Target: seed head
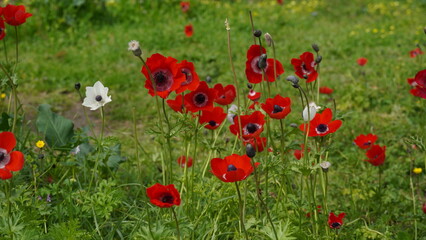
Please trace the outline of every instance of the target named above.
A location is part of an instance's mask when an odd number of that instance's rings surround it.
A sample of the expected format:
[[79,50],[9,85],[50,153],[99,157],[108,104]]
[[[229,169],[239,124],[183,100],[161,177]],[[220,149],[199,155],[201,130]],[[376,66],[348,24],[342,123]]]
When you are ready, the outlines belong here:
[[322,56],[320,55],[319,54],[315,60],[316,64],[319,64],[322,60]]
[[206,82],[209,83],[213,82],[212,81],[212,78],[209,76],[206,77]]
[[76,90],[80,90],[81,86],[81,84],[79,82],[74,84],[76,85],[74,86]]
[[262,31],[260,30],[255,30],[253,33],[254,36],[259,38],[262,34]]
[[292,75],[289,76],[285,79],[293,84],[291,85],[295,88],[299,88],[300,87],[298,83],[299,81],[300,80],[296,77]]
[[247,87],[250,89],[254,88],[252,87],[254,86],[250,83],[247,83]]
[[329,168],[331,165],[331,163],[327,161],[323,162],[322,163],[321,161],[320,166],[324,172],[327,172]]
[[142,54],[142,50],[140,48],[139,42],[135,40],[133,40],[128,43],[128,50],[133,52],[134,55],[140,57]]
[[254,147],[253,148],[252,143],[251,145],[250,143],[246,145],[246,155],[251,158],[252,158],[256,155],[256,151]]
[[265,69],[267,65],[267,56],[266,54],[263,54],[259,57],[258,66],[260,69]]
[[318,53],[320,50],[318,45],[314,43],[313,45],[312,43],[312,47],[314,51]]

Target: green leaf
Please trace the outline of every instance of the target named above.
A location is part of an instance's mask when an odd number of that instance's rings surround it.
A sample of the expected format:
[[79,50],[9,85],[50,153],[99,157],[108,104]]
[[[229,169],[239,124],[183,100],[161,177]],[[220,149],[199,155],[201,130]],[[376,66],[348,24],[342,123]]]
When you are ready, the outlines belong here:
[[3,112],[1,116],[0,123],[0,131],[6,131],[10,129],[9,121],[10,117],[6,112]]
[[38,116],[36,122],[37,130],[45,135],[45,139],[49,146],[53,147],[60,147],[64,146],[68,144],[72,138],[74,134],[74,125],[72,121],[61,116],[51,111],[50,105],[46,104],[41,104],[38,109]]

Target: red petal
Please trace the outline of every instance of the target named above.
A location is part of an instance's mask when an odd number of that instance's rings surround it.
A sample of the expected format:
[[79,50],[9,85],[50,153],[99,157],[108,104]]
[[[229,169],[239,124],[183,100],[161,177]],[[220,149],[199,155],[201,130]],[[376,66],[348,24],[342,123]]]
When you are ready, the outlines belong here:
[[13,151],[10,155],[10,162],[4,167],[8,170],[13,171],[18,171],[22,169],[24,164],[24,156],[22,153],[22,152],[17,151]]
[[11,132],[4,132],[0,133],[0,148],[6,149],[6,150],[8,153],[12,151],[12,150],[16,145],[16,139],[13,133]]
[[10,178],[12,177],[12,173],[9,171],[5,169],[0,169],[0,179],[1,179],[5,180]]
[[328,124],[329,130],[328,134],[329,133],[333,133],[338,130],[341,126],[342,125],[342,121],[340,120],[335,120]]

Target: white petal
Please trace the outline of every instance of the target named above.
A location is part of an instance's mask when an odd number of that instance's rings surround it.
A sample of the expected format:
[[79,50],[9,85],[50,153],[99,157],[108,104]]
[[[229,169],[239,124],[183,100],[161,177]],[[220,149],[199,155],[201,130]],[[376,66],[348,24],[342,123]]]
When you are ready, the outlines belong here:
[[314,118],[317,111],[317,110],[321,108],[318,106],[313,102],[309,103],[309,115],[308,112],[308,107],[305,107],[302,114],[303,116],[304,121],[310,121]]

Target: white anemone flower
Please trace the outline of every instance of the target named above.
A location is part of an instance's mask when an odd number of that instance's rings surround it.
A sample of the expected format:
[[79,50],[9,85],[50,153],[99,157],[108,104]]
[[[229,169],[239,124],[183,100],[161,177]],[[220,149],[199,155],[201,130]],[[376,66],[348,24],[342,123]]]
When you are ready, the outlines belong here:
[[97,81],[94,85],[93,87],[86,87],[86,96],[84,100],[82,105],[88,107],[90,107],[90,110],[95,110],[99,108],[104,106],[107,103],[112,101],[110,96],[106,95],[108,94],[108,88],[103,85],[100,81]]
[[303,116],[304,121],[310,121],[314,118],[316,113],[321,107],[318,106],[314,103],[316,102],[313,102],[309,103],[309,118],[308,115],[308,107],[305,107],[302,114]]

